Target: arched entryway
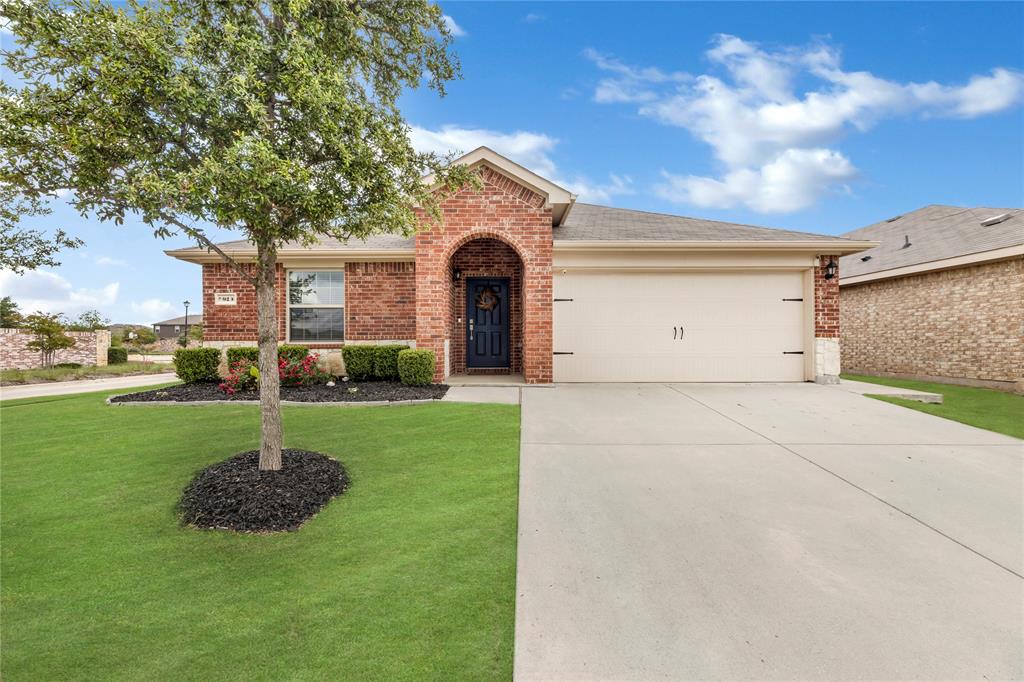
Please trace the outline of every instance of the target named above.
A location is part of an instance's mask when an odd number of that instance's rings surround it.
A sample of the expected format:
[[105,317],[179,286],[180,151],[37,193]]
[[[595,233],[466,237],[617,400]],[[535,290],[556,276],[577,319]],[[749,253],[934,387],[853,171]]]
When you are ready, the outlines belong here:
[[523,373],[523,263],[515,249],[499,239],[487,235],[468,240],[452,253],[448,261],[449,301],[448,319],[450,346],[450,371],[452,375],[471,374],[487,374],[514,375]]

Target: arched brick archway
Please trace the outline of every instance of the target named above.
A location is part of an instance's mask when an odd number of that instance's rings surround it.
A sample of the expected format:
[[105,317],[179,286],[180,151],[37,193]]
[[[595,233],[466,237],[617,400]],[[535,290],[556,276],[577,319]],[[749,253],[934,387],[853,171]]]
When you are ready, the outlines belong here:
[[510,346],[517,356],[510,371],[521,372],[528,383],[546,383],[551,381],[552,211],[545,198],[487,167],[481,170],[482,188],[474,190],[465,189],[442,202],[443,224],[418,233],[416,237],[416,346],[434,350],[439,360],[435,380],[442,381],[451,373],[461,373],[464,369],[464,354],[463,330],[459,326],[455,294],[465,296],[463,288],[452,286],[453,259],[475,259],[478,264],[492,262],[491,271],[467,270],[487,276],[499,276],[495,268],[509,271],[513,258],[518,259],[517,283],[519,291],[514,297],[519,309],[517,338]]
[[[491,236],[474,236],[459,246],[451,255],[448,262],[449,288],[449,368],[451,374],[522,374],[523,308],[522,299],[523,265],[519,253],[504,241]],[[508,299],[504,304],[507,308],[509,326],[508,333],[509,362],[507,368],[482,368],[476,369],[468,367],[466,353],[467,332],[465,315],[467,298],[466,282],[475,278],[492,278],[508,280]],[[455,279],[454,272],[459,272],[459,278]]]

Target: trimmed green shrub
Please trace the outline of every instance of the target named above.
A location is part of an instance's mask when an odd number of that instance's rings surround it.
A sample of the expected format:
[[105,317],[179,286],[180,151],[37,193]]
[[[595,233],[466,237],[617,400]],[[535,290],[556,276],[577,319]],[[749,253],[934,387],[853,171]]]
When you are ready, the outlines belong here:
[[107,351],[107,360],[108,364],[121,364],[127,362],[128,350],[123,347],[109,347]]
[[60,369],[77,369],[82,367],[82,363],[69,362],[71,363],[58,363],[52,366],[53,368]]
[[397,357],[398,373],[403,384],[414,386],[422,386],[429,385],[433,380],[436,361],[434,352],[429,350],[405,349],[399,352]]
[[234,366],[239,360],[247,360],[252,363],[258,364],[259,356],[259,352],[257,347],[229,347],[226,351],[227,363],[229,368]]
[[352,344],[342,347],[342,353],[346,374],[351,380],[358,381],[364,380],[374,376],[374,366],[377,346],[371,345]]
[[398,365],[398,353],[409,348],[407,345],[397,344],[375,346],[374,363],[374,373],[378,378],[392,380],[399,378]]
[[308,346],[289,344],[281,344],[278,348],[278,357],[286,360],[290,363],[298,363],[303,361],[309,354],[309,350]]
[[218,367],[220,363],[221,355],[220,349],[216,348],[202,347],[204,348],[180,348],[175,351],[173,360],[177,376],[183,381],[187,383],[210,382],[219,381]]

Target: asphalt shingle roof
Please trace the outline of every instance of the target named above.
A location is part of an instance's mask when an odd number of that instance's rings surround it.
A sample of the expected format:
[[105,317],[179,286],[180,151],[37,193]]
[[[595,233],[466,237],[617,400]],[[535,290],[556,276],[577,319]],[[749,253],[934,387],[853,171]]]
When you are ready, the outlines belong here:
[[[167,326],[178,325],[185,325],[185,317],[182,316],[152,323],[155,325]],[[190,326],[194,324],[202,324],[202,312],[190,313],[188,316],[188,323]]]
[[[594,205],[576,202],[562,226],[553,228],[554,240],[631,241],[833,241],[844,244],[850,241],[841,237],[732,223],[666,214]],[[322,239],[316,246],[308,247],[290,243],[282,247],[287,250],[356,249],[410,251],[414,249],[414,239],[390,234],[371,235],[364,240],[351,240],[347,243],[334,239]],[[252,245],[246,239],[217,244],[227,252],[252,250]]]
[[583,240],[606,241],[632,240],[643,241],[775,241],[834,240],[838,242],[849,241],[839,237],[664,214],[594,205],[576,202],[564,224],[554,229],[554,240]]
[[[879,241],[880,245],[864,252],[842,257],[840,261],[840,278],[858,276],[913,265],[1024,244],[1024,209],[977,207],[970,208],[942,205],[930,205],[908,213],[846,233],[844,237],[861,240]],[[983,226],[981,222],[1003,214],[1010,214],[1010,218],[995,225]],[[912,246],[903,247],[907,240]]]

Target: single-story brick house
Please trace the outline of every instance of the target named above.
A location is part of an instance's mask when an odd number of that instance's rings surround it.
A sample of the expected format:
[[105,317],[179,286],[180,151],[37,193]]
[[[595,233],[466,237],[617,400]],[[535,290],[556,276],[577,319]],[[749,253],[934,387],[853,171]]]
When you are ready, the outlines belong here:
[[[839,371],[839,296],[835,269],[839,257],[871,247],[871,242],[577,203],[569,191],[483,146],[458,160],[481,173],[483,187],[463,190],[443,201],[444,226],[421,230],[412,238],[384,234],[349,244],[326,240],[310,248],[286,245],[280,250],[278,306],[281,340],[327,349],[353,343],[403,342],[434,350],[439,361],[435,380],[468,373],[521,374],[527,383],[598,381],[636,382],[655,381],[835,381]],[[203,265],[204,342],[223,346],[254,343],[256,330],[255,291],[215,254],[201,247],[167,251],[170,256]],[[256,254],[250,242],[238,241],[220,245],[227,252],[242,259]]]
[[846,371],[977,385],[1024,392],[1024,209],[931,205],[845,234],[849,239],[878,241],[878,247],[840,259],[842,365]]

